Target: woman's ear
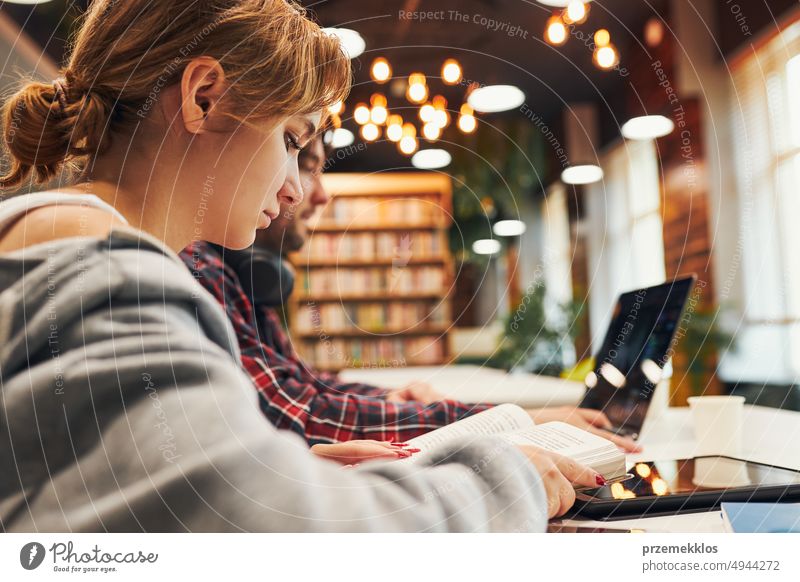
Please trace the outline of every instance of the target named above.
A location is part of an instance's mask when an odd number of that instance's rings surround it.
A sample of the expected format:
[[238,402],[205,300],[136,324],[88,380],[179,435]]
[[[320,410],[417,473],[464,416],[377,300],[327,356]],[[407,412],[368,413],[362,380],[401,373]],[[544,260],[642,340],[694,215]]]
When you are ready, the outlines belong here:
[[183,123],[187,132],[194,134],[205,133],[208,129],[207,117],[219,103],[226,89],[225,78],[223,68],[217,59],[205,56],[196,58],[188,63],[182,75],[181,82],[181,111]]

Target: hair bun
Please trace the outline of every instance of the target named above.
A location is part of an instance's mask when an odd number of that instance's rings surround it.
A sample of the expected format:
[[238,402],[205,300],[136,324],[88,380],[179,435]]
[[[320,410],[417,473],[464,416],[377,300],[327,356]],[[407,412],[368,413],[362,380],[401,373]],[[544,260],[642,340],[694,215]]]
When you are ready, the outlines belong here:
[[6,188],[20,186],[33,172],[37,182],[45,182],[55,177],[66,162],[99,152],[103,147],[104,136],[112,106],[94,91],[85,92],[79,100],[74,100],[74,88],[62,85],[64,94],[59,95],[58,85],[31,81],[4,103],[2,114],[3,122],[3,140],[10,162],[10,169],[0,180],[0,187]]

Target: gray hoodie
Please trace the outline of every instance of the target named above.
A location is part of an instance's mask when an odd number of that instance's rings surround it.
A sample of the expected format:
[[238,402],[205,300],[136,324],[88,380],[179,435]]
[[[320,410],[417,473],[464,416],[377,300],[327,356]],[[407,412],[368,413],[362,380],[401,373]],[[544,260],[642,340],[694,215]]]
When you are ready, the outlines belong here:
[[300,437],[271,428],[258,411],[250,379],[238,368],[238,348],[230,325],[216,302],[195,282],[178,257],[149,236],[121,229],[103,241],[74,237],[0,255],[0,530],[18,531],[544,531],[547,505],[539,475],[521,453],[492,438],[444,446],[423,467],[396,463],[368,463],[351,470],[313,457]]

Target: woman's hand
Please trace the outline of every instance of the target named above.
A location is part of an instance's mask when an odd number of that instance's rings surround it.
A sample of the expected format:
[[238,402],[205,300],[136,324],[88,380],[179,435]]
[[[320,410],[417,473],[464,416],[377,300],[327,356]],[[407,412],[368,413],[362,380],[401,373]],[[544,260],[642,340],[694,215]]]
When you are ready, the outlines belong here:
[[387,442],[374,440],[353,440],[350,441],[332,444],[316,444],[311,447],[311,452],[319,457],[334,461],[344,465],[355,465],[365,461],[374,460],[395,460],[409,457],[421,449],[409,448],[406,443]]
[[605,481],[601,475],[592,469],[559,454],[532,446],[519,446],[536,468],[542,480],[547,498],[548,518],[561,516],[573,506],[576,496],[573,485],[596,488],[605,484]]
[[607,416],[601,411],[590,409],[562,406],[536,409],[529,409],[528,412],[537,424],[553,421],[559,421],[567,423],[612,441],[621,449],[626,452],[641,452],[643,448],[630,438],[614,434],[608,430],[612,426]]
[[415,401],[426,405],[443,400],[445,397],[434,389],[430,384],[423,382],[413,382],[401,388],[393,390],[388,394],[385,399],[390,402],[402,403]]

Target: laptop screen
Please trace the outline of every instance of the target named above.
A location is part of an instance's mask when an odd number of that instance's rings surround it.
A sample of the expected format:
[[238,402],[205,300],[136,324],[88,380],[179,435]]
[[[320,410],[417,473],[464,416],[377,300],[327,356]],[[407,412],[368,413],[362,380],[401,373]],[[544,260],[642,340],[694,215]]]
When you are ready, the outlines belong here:
[[680,325],[684,306],[695,281],[695,277],[691,276],[660,285],[628,292],[621,295],[615,307],[607,333],[602,345],[596,356],[595,370],[587,376],[585,383],[587,388],[581,407],[603,410],[616,427],[638,434],[641,429],[655,385],[660,381],[663,369],[671,354],[672,342]]

